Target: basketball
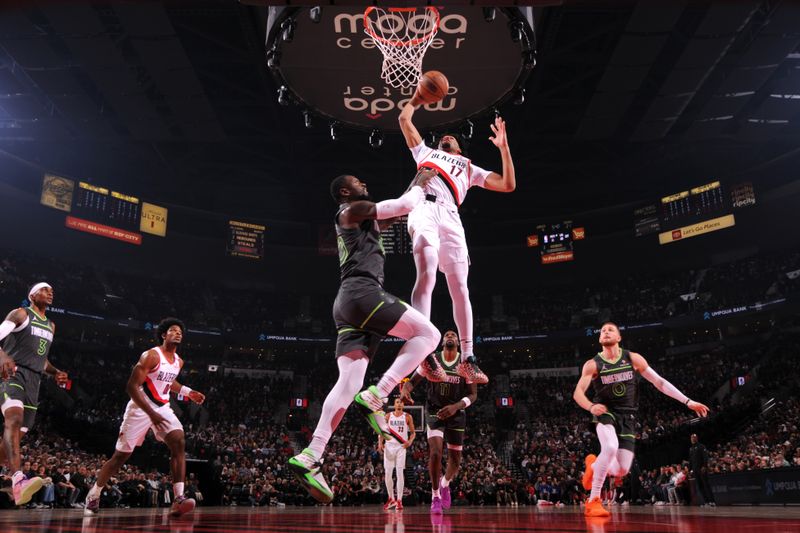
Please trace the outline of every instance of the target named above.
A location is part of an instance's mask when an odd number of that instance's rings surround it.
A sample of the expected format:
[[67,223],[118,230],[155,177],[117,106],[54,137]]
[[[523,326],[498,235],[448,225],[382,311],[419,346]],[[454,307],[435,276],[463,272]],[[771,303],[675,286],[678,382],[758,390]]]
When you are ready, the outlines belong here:
[[416,95],[423,105],[437,102],[443,99],[447,94],[449,87],[449,82],[445,75],[438,71],[428,71],[423,74],[417,88]]

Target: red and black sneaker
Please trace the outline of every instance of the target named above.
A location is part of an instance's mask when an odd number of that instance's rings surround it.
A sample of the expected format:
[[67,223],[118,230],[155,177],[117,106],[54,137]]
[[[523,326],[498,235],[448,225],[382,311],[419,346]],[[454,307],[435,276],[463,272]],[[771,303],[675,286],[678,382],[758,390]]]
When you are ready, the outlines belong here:
[[470,356],[464,361],[463,361],[457,366],[456,371],[459,375],[465,379],[467,383],[486,384],[489,380],[486,374],[480,369],[474,356]]
[[434,355],[432,354],[425,358],[419,367],[420,374],[430,382],[443,382],[447,380],[447,375],[444,369]]

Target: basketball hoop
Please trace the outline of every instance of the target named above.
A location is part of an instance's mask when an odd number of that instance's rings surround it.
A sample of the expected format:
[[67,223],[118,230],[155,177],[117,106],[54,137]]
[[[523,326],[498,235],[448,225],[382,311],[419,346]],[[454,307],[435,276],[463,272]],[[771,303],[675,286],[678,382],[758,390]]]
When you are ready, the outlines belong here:
[[384,57],[382,64],[381,77],[387,84],[395,88],[403,88],[416,87],[421,75],[423,58],[438,30],[440,17],[437,8],[428,6],[423,9],[411,7],[405,8],[382,8],[370,5],[365,11],[363,20],[365,31],[381,51]]

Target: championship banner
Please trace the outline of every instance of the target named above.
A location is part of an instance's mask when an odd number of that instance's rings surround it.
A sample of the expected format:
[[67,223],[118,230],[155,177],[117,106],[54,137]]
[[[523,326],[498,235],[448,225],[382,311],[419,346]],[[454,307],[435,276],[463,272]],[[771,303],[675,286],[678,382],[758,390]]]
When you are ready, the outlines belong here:
[[572,261],[574,257],[573,251],[567,251],[561,252],[541,255],[541,260],[542,264],[549,264],[561,262]]
[[45,174],[43,180],[40,204],[67,212],[71,211],[73,198],[74,186],[74,181],[69,179],[54,175],[49,174]]
[[735,222],[734,215],[730,214],[691,225],[669,231],[663,232],[659,234],[659,241],[661,245],[707,233],[734,226]]
[[142,205],[140,229],[143,233],[147,233],[163,237],[166,235],[168,210],[166,208],[145,202]]
[[141,245],[142,239],[142,234],[131,232],[117,228],[112,227],[71,216],[66,216],[66,225],[68,228],[122,241],[130,244]]

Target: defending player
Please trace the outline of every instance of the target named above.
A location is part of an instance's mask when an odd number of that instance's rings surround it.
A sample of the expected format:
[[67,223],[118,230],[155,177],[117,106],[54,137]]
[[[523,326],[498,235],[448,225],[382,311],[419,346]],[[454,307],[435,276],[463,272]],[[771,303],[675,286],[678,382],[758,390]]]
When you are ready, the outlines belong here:
[[[473,164],[464,156],[457,140],[453,135],[443,135],[437,148],[427,147],[411,119],[420,100],[416,96],[403,108],[399,116],[400,127],[418,168],[430,168],[437,171],[437,177],[425,187],[425,200],[408,216],[408,227],[412,242],[417,275],[411,299],[412,306],[428,318],[431,313],[431,301],[438,268],[445,275],[453,306],[453,315],[460,338],[462,363],[456,370],[471,383],[487,383],[488,379],[478,366],[473,351],[473,317],[467,282],[469,266],[469,258],[464,229],[458,211],[466,196],[468,189],[475,186],[498,192],[513,192],[516,186],[514,167],[508,144],[505,123],[499,116],[490,127],[494,135],[488,138],[499,149],[502,160],[502,174],[485,170]],[[422,369],[427,373],[436,372],[441,380],[441,368],[427,368],[427,363]]]
[[[451,506],[451,498],[450,483],[458,473],[461,463],[466,422],[466,414],[465,409],[477,401],[477,383],[467,383],[465,378],[456,372],[455,368],[459,360],[457,334],[451,330],[445,333],[443,340],[443,350],[433,355],[446,374],[445,382],[428,382],[426,406],[427,420],[427,433],[429,448],[429,470],[432,488],[431,514],[440,514]],[[413,404],[411,393],[416,385],[425,378],[417,371],[410,380],[403,384],[401,391],[401,399],[405,402]],[[447,467],[444,476],[441,475],[443,446],[447,442],[448,454]]]
[[131,398],[126,408],[114,454],[102,467],[95,483],[87,494],[84,515],[98,514],[101,491],[111,477],[115,475],[130,456],[136,446],[140,446],[151,428],[157,440],[164,442],[170,450],[170,467],[173,485],[174,499],[169,513],[173,516],[179,516],[194,510],[195,500],[184,495],[185,471],[184,428],[170,406],[170,392],[178,393],[201,405],[206,398],[203,394],[179,383],[176,379],[184,364],[183,359],[175,352],[181,343],[185,329],[184,323],[175,318],[164,318],[157,327],[157,337],[162,344],[144,352],[135,366],[127,383],[126,390]]
[[[387,424],[406,442],[401,443],[399,439],[386,441],[381,434],[378,438],[378,449],[384,456],[385,481],[388,497],[387,501],[384,507],[384,512],[394,508],[398,511],[403,511],[404,472],[406,460],[406,451],[412,444],[415,438],[415,428],[411,415],[404,412],[404,402],[398,397],[394,402],[394,410],[386,415]],[[396,469],[396,491],[395,493],[392,476]]]
[[[638,373],[653,384],[659,391],[682,403],[702,417],[708,416],[708,406],[691,400],[670,383],[655,372],[641,355],[621,348],[619,344],[621,340],[619,329],[614,323],[606,322],[601,326],[599,342],[603,350],[584,364],[581,377],[572,396],[578,405],[592,414],[601,448],[600,456],[589,455],[586,459],[586,467],[583,479],[584,489],[592,491],[584,512],[588,516],[609,516],[609,512],[601,505],[600,494],[607,475],[618,477],[626,475],[630,469],[634,457],[635,439],[635,414],[638,409]],[[594,390],[594,403],[586,397],[586,391],[591,383]]]
[[0,341],[4,341],[3,349],[16,368],[11,367],[6,359],[4,374],[10,374],[7,381],[0,382],[0,406],[4,419],[3,445],[0,449],[0,465],[7,461],[12,475],[12,492],[16,506],[28,503],[33,495],[42,487],[42,479],[38,477],[27,478],[21,471],[20,440],[33,426],[38,406],[38,396],[42,375],[53,375],[58,385],[65,385],[68,379],[67,373],[59,370],[49,362],[48,355],[54,339],[55,325],[46,315],[46,309],[53,303],[54,291],[49,284],[42,282],[34,285],[29,292],[30,306],[13,310],[0,325]]
[[[383,289],[385,256],[380,233],[382,225],[391,223],[393,218],[409,213],[424,197],[423,188],[435,173],[425,168],[417,173],[408,191],[401,198],[374,203],[370,201],[366,185],[352,175],[338,176],[331,184],[331,194],[339,206],[335,218],[339,255],[341,285],[332,309],[338,332],[336,350],[339,378],[325,400],[320,418],[309,446],[289,461],[289,467],[314,498],[325,503],[332,501],[333,495],[321,471],[323,455],[328,442],[350,404],[354,401],[378,435],[404,443],[405,439],[386,423],[382,399],[390,394],[401,380],[413,371],[438,343],[440,333],[426,317]],[[407,340],[390,367],[376,384],[360,392],[368,364],[386,334]]]

